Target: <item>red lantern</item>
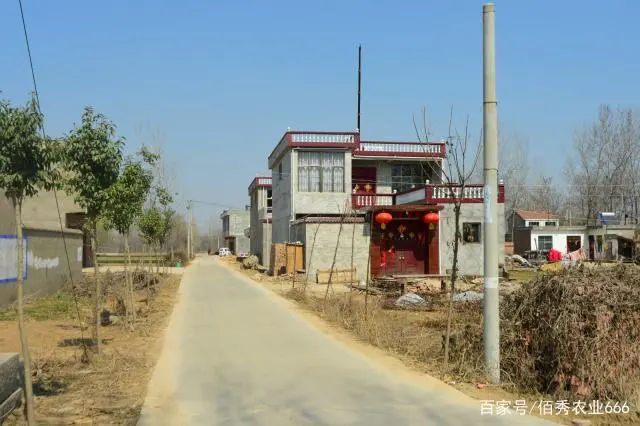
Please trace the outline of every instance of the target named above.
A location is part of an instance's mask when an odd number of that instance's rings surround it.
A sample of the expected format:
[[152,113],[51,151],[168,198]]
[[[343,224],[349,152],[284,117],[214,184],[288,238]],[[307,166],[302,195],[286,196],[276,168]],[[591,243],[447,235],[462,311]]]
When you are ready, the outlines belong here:
[[392,216],[390,213],[384,212],[380,212],[382,213],[378,213],[375,217],[376,222],[380,224],[381,224],[381,229],[385,229],[386,228],[386,224],[392,221]]
[[429,225],[429,229],[435,229],[437,224],[439,220],[439,217],[437,213],[433,212],[428,212],[423,218],[424,222]]

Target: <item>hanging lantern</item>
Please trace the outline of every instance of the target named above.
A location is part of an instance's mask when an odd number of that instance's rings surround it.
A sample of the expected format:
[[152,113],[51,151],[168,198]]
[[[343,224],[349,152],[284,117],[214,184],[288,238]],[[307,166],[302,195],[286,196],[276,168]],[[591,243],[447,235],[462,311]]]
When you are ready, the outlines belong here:
[[386,228],[386,224],[392,221],[392,216],[390,213],[384,212],[380,212],[382,213],[378,213],[375,217],[376,222],[380,224],[381,224],[381,229],[385,229]]
[[426,214],[425,214],[423,218],[424,222],[429,225],[429,229],[433,230],[434,229],[435,229],[437,224],[439,220],[438,214],[434,212],[430,212]]

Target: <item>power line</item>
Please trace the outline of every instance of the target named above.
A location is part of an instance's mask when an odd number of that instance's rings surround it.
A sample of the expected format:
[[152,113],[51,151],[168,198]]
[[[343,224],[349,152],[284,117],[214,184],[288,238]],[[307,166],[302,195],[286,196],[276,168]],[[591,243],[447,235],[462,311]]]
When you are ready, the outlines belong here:
[[[81,318],[77,296],[75,283],[74,283],[68,247],[64,230],[56,188],[54,185],[53,191],[60,227],[61,234],[66,257],[73,298],[78,321],[80,322],[80,331],[83,350],[85,359],[88,359],[88,352],[84,337]],[[36,103],[36,107],[41,118],[40,126],[43,139],[43,142],[46,142],[46,134],[44,122],[44,116],[41,109],[39,95],[31,51],[23,7],[22,0],[18,0],[20,11],[22,24],[29,62]]]

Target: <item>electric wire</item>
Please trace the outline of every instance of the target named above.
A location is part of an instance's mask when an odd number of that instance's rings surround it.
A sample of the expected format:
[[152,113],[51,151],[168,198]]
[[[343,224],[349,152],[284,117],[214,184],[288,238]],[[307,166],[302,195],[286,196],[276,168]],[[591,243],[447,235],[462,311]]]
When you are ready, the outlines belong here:
[[[82,326],[82,321],[78,302],[76,286],[74,282],[69,253],[60,208],[57,192],[54,184],[53,191],[60,226],[60,230],[66,257],[69,276],[76,313],[80,327],[80,331],[84,357],[88,360],[88,349],[84,338],[84,334]],[[25,41],[29,62],[37,110],[41,118],[40,127],[44,143],[47,140],[44,122],[44,116],[41,109],[40,100],[30,46],[28,32],[23,7],[22,0],[18,0]]]

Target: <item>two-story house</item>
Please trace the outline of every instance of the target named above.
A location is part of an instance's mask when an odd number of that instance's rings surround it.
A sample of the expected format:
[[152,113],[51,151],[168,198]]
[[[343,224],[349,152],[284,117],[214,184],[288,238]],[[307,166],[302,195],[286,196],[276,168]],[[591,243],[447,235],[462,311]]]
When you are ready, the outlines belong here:
[[250,252],[258,257],[261,264],[268,267],[270,260],[272,232],[271,225],[272,201],[272,178],[265,176],[258,176],[253,179],[248,188],[248,194],[250,198]]
[[230,209],[223,211],[220,217],[222,221],[222,229],[223,237],[227,246],[233,254],[248,254],[250,251],[250,240],[249,236],[250,230],[250,218],[249,205],[244,209]]
[[[442,182],[442,170],[446,158],[445,143],[362,141],[358,132],[310,132],[288,131],[282,137],[267,160],[272,174],[273,209],[272,214],[272,242],[301,241],[305,248],[305,267],[310,278],[314,280],[317,269],[350,268],[353,259],[359,280],[365,279],[369,270],[372,276],[389,275],[441,275],[450,270],[452,258],[451,242],[454,236],[453,209],[451,197]],[[461,221],[464,241],[460,249],[460,273],[468,275],[481,275],[483,266],[482,229],[484,189],[482,185],[467,185],[462,193],[456,192],[463,202]],[[504,241],[504,188],[501,184],[493,193],[499,201],[500,241]],[[383,224],[365,217],[377,218],[380,212],[390,213],[391,221]],[[425,217],[429,212],[437,214],[438,225],[425,223]],[[499,245],[503,257],[503,244]]]

